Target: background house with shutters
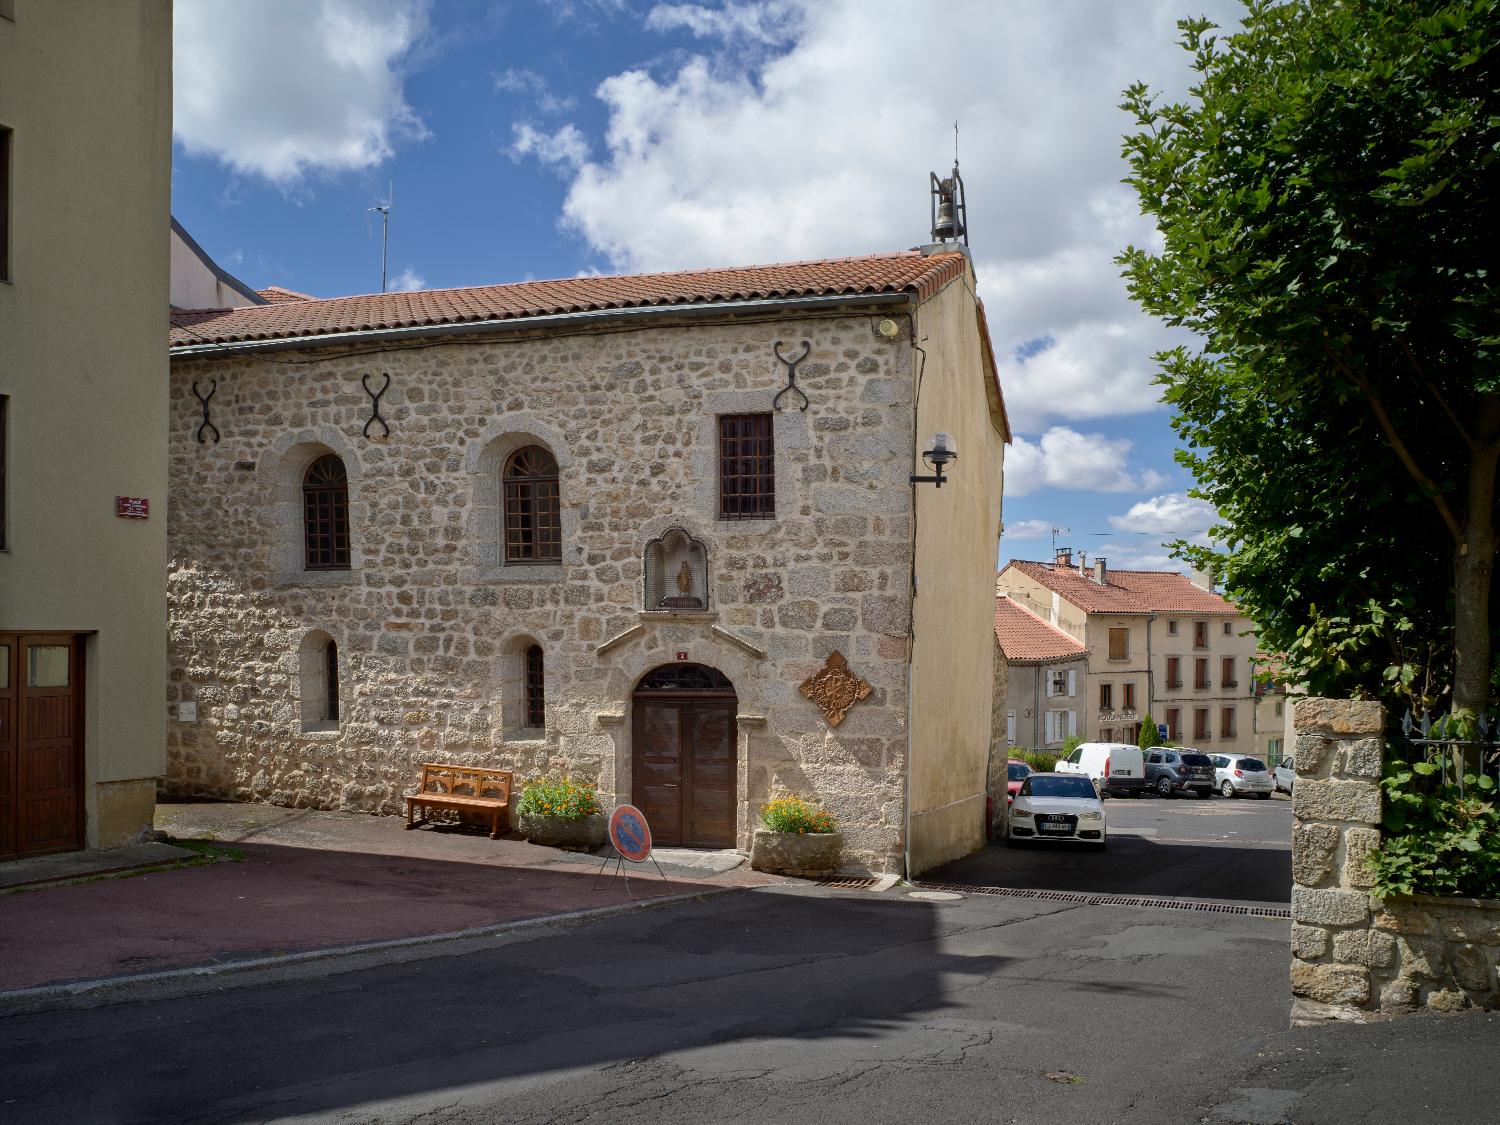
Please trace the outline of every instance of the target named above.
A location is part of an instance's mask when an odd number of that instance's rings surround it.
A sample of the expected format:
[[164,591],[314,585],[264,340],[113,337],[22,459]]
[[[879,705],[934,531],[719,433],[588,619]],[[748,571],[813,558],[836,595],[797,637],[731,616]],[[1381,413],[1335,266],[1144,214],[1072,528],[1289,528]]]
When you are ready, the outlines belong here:
[[171,6],[156,0],[115,0],[106,4],[50,3],[0,4],[0,858],[134,842],[151,829],[157,780],[164,768],[167,369],[161,320],[168,293],[172,29]]
[[[641,803],[664,842],[747,847],[762,802],[784,792],[819,800],[839,817],[851,868],[921,871],[983,843],[987,755],[1004,672],[988,622],[999,524],[1006,416],[968,255],[949,243],[912,252],[800,264],[316,300],[263,292],[264,306],[173,312],[172,346],[169,790],[184,793],[392,813],[428,759],[515,769],[519,781],[566,774],[598,785],[603,801]],[[908,481],[935,430],[952,433],[960,457],[941,489]],[[834,725],[838,692],[800,688],[838,653],[847,659],[858,698]]]
[[1031,749],[1060,750],[1068,735],[1082,733],[1087,679],[1087,650],[1083,644],[1003,593],[995,601],[995,634],[1008,666],[1005,698],[1005,746]]
[[1000,572],[996,589],[1082,643],[1087,650],[1088,678],[1081,734],[1091,741],[1137,741],[1144,715],[1167,725],[1173,741],[1220,753],[1262,752],[1255,733],[1254,625],[1228,600],[1177,572],[1114,570],[1101,557],[1089,562],[1062,548],[1051,563],[1015,559]]

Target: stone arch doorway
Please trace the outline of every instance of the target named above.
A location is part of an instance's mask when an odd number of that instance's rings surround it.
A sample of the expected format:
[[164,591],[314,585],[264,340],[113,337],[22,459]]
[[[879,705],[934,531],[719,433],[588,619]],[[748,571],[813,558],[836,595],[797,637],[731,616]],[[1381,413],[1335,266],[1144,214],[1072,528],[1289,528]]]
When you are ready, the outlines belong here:
[[732,683],[716,669],[698,664],[678,663],[661,666],[643,676],[633,693],[632,797],[648,818],[655,841],[664,846],[724,848],[734,847],[736,824],[736,723],[737,699]]

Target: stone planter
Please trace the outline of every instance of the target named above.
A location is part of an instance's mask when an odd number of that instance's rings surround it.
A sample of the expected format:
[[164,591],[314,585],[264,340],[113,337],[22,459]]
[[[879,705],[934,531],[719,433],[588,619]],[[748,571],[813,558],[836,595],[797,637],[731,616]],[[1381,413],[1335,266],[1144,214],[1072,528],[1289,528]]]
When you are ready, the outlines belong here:
[[822,877],[835,873],[839,867],[842,849],[842,833],[784,833],[761,829],[755,829],[751,854],[751,867],[757,870],[789,876]]
[[592,851],[602,846],[607,839],[608,821],[602,814],[595,814],[578,821],[556,817],[522,813],[518,817],[518,828],[530,843],[554,847],[571,851]]

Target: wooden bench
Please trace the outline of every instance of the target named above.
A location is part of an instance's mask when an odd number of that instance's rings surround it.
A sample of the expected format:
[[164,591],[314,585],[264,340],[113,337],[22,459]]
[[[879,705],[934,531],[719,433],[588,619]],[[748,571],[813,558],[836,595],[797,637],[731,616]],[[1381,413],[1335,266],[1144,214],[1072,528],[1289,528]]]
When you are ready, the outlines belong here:
[[[491,824],[490,839],[496,839],[508,828],[513,777],[512,771],[438,763],[424,763],[419,790],[406,796],[408,824],[404,827],[409,830],[428,823],[427,810],[434,809],[488,814]],[[423,810],[422,818],[414,820],[414,814],[419,807]]]

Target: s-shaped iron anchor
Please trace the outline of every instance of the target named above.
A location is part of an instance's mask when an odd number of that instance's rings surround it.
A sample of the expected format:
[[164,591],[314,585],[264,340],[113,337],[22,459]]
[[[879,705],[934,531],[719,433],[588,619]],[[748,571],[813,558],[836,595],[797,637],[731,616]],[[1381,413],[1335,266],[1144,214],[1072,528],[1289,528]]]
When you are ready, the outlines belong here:
[[811,349],[810,341],[804,340],[801,353],[791,359],[781,353],[782,341],[777,340],[772,348],[777,359],[787,367],[788,375],[788,384],[773,398],[773,411],[779,410],[779,399],[790,392],[796,392],[802,399],[801,412],[806,412],[810,404],[808,397],[796,384],[797,366],[810,355]]
[[221,435],[217,428],[210,419],[210,412],[209,403],[216,392],[217,386],[217,380],[211,380],[210,386],[206,395],[199,393],[198,384],[195,379],[192,384],[192,392],[199,402],[202,410],[202,420],[196,434],[196,438],[199,443],[205,443],[204,430],[211,430],[214,443],[219,443]]
[[377,421],[382,425],[384,432],[382,436],[386,437],[390,436],[390,427],[380,413],[380,399],[389,387],[391,382],[391,375],[385,372],[383,385],[378,392],[372,389],[367,375],[362,374],[361,379],[362,384],[372,401],[372,414],[364,425],[362,432],[365,437],[370,437],[370,427]]

